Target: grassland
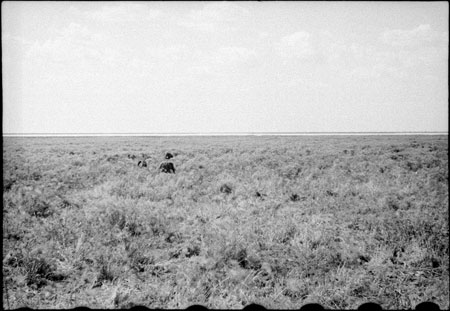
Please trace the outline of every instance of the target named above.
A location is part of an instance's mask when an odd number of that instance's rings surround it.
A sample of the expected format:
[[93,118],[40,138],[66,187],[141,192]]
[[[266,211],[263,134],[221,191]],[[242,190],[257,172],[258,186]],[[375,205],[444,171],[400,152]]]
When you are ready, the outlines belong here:
[[[385,309],[409,309],[424,301],[434,302],[442,309],[449,309],[448,136],[355,136],[263,137],[141,137],[3,138],[3,308],[71,308],[81,306],[93,308],[126,308],[139,305],[155,308],[185,308],[196,303],[211,308],[241,308],[253,302],[272,309],[297,309],[307,303],[318,303],[329,309],[354,309],[366,302],[376,302]],[[157,168],[167,151],[175,154],[176,174],[159,173]],[[154,158],[148,168],[141,168],[127,154]]]

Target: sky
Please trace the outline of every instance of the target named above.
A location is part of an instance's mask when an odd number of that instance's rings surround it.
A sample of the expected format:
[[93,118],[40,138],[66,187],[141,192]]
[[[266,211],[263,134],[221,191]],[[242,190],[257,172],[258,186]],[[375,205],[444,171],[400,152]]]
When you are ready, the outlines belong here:
[[449,2],[198,2],[1,2],[2,41],[3,133],[195,133],[228,132],[448,132],[448,88]]

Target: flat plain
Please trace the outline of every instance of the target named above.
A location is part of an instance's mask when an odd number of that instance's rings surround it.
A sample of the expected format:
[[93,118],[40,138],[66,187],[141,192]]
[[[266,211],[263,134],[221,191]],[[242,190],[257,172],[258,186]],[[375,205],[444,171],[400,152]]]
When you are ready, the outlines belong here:
[[[3,308],[70,308],[82,306],[93,308],[127,308],[138,305],[153,308],[185,308],[196,303],[211,308],[242,308],[252,302],[273,309],[297,309],[308,303],[318,303],[329,309],[354,309],[366,302],[376,302],[385,309],[412,309],[420,302],[431,301],[444,310],[449,308],[448,135],[409,135],[405,136],[290,136],[180,137],[3,137]],[[160,173],[158,169],[167,151],[174,155],[175,174]],[[137,161],[144,158],[150,158],[148,167],[138,167]]]

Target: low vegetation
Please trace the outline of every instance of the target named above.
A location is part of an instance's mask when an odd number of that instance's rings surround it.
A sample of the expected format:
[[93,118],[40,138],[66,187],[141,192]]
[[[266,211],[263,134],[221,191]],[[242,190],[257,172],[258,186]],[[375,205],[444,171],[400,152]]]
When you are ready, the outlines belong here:
[[[263,137],[136,137],[3,138],[3,308],[70,308],[82,306],[93,308],[127,308],[138,305],[154,308],[185,308],[196,303],[211,308],[241,308],[254,302],[268,308],[297,309],[308,303],[318,303],[330,309],[354,309],[366,302],[376,302],[385,309],[409,309],[424,301],[434,302],[442,309],[449,309],[448,146],[447,136],[355,136]],[[173,162],[176,174],[161,173],[158,169],[162,161]],[[146,167],[138,167],[138,159],[155,159]],[[173,159],[164,160],[166,152],[177,154]]]

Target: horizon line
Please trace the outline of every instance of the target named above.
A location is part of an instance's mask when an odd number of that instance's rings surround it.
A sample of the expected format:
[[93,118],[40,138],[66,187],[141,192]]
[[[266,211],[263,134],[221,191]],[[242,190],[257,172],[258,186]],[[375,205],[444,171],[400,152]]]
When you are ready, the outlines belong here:
[[2,133],[2,136],[7,137],[53,137],[76,136],[260,136],[295,135],[330,135],[328,136],[337,135],[409,135],[421,135],[448,135],[448,131],[409,131],[395,132],[381,131],[379,132],[371,131],[369,132],[161,132],[147,133],[143,132],[129,133]]

